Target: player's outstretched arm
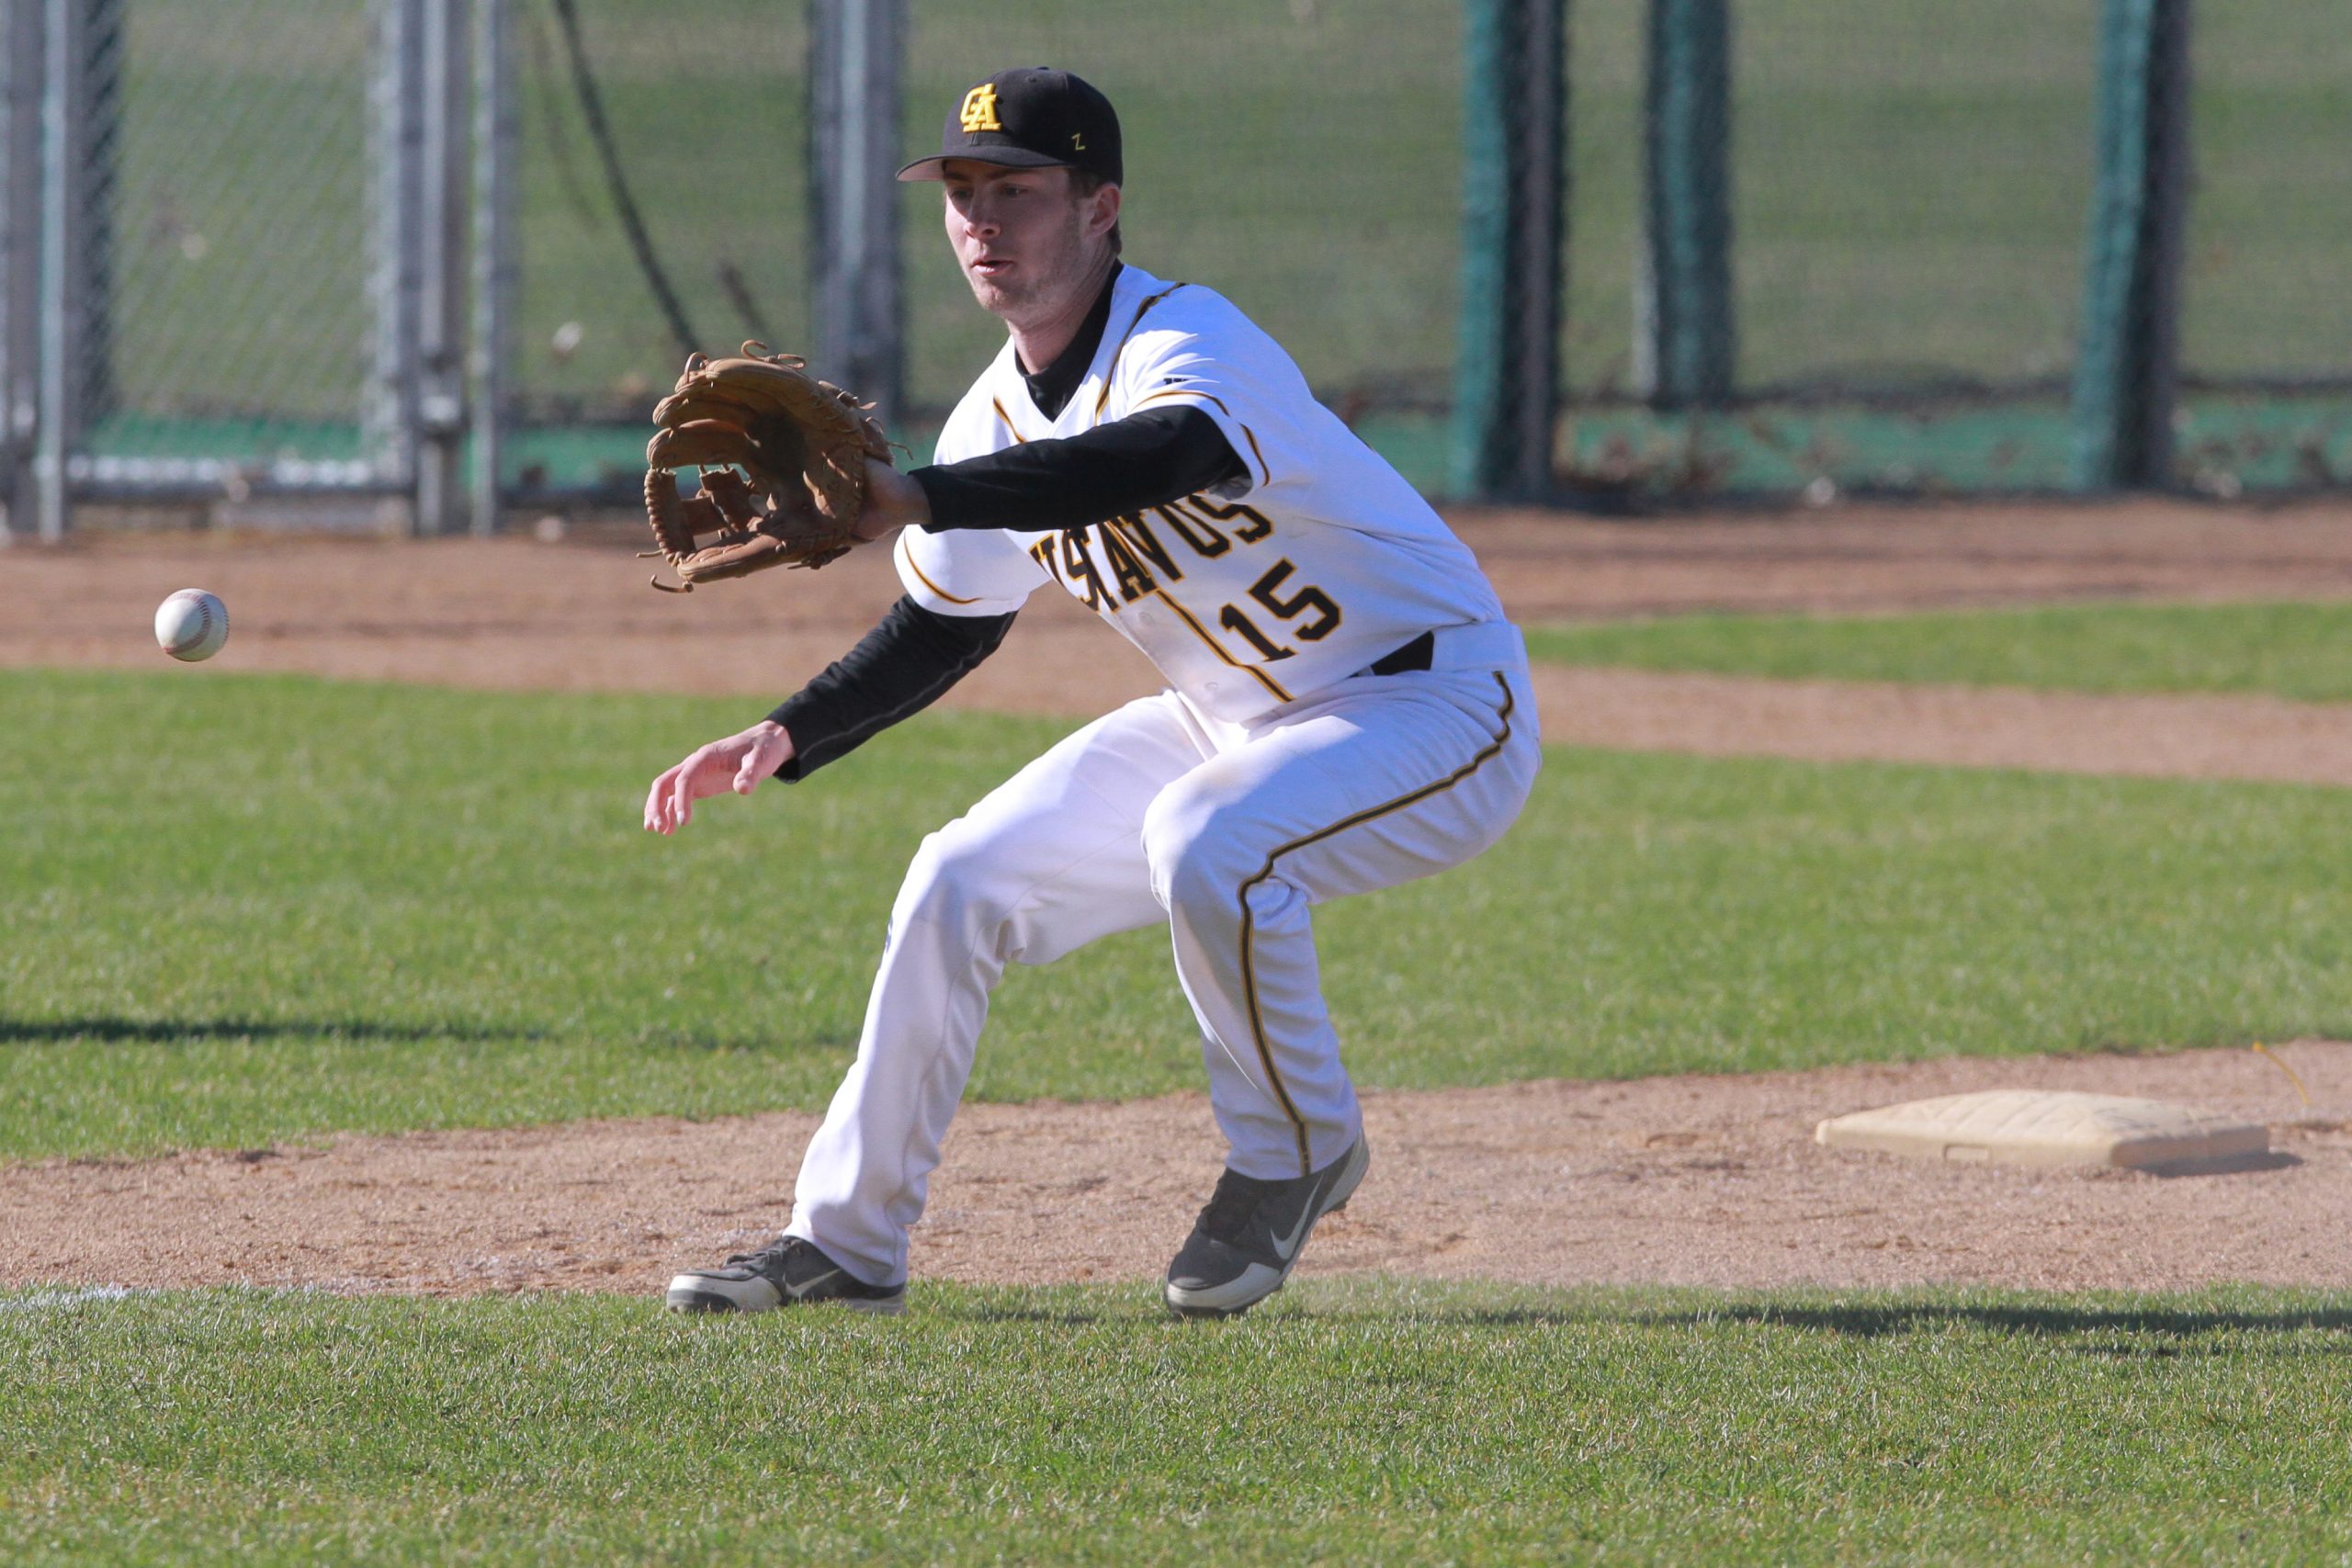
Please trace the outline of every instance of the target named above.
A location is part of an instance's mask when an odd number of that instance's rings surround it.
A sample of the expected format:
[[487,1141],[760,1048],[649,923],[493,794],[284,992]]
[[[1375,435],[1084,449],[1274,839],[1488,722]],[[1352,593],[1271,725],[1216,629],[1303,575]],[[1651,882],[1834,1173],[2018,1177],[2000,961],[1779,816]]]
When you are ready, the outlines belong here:
[[1249,478],[1249,471],[1215,420],[1195,406],[1150,408],[1071,436],[1034,441],[960,462],[918,468],[907,475],[869,463],[868,489],[891,525],[917,525],[931,531],[1012,528],[1028,532],[1080,528]]
[[925,608],[910,597],[901,597],[860,643],[767,716],[794,737],[794,750],[781,765],[786,782],[796,782],[847,754],[882,730],[924,709],[996,650],[1011,626],[1015,615],[966,616],[943,615]]
[[693,802],[728,791],[747,795],[763,781],[774,775],[793,755],[793,741],[781,724],[767,718],[741,733],[705,744],[657,777],[647,796],[643,825],[647,830],[670,835],[691,819]]
[[929,498],[921,485],[888,464],[870,459],[865,464],[866,501],[857,529],[860,539],[872,542],[901,527],[923,525],[932,520]]

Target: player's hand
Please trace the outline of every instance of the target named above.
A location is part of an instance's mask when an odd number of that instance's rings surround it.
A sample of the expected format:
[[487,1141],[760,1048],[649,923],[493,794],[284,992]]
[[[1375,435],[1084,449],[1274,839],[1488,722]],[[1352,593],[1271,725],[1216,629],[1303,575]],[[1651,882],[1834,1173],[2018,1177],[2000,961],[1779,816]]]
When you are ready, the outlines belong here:
[[896,528],[928,523],[931,513],[927,495],[917,482],[887,464],[869,458],[865,460],[866,501],[854,530],[861,540],[876,541]]
[[795,754],[787,731],[772,720],[763,720],[741,733],[704,745],[658,776],[651,786],[644,808],[643,826],[647,830],[670,835],[691,820],[693,802],[729,791],[747,795]]

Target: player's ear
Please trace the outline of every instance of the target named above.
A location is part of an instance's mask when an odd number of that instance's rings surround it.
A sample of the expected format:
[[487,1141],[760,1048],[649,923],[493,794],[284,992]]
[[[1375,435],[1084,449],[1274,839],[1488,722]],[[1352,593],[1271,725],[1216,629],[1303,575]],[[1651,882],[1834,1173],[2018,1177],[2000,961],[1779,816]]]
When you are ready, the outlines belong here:
[[1091,237],[1099,237],[1115,229],[1119,221],[1122,201],[1121,186],[1107,183],[1098,186],[1088,199],[1087,229]]

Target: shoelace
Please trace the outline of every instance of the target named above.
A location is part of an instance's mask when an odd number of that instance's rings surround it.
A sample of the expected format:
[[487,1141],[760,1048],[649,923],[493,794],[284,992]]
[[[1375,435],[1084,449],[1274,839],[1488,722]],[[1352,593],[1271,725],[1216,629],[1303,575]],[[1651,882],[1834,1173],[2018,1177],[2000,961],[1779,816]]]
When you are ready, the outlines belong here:
[[1209,1201],[1198,1216],[1198,1228],[1213,1238],[1228,1243],[1243,1242],[1247,1227],[1276,1183],[1249,1178],[1228,1168],[1223,1172]]
[[786,1262],[793,1250],[799,1245],[798,1238],[783,1237],[752,1253],[733,1255],[727,1258],[727,1266],[746,1266],[757,1272],[779,1279],[784,1277]]

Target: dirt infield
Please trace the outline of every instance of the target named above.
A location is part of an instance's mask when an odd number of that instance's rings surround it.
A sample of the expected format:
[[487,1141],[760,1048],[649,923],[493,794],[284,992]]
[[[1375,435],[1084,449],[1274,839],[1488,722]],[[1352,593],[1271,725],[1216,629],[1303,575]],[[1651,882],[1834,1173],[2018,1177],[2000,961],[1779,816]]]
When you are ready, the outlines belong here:
[[[0,664],[160,665],[149,629],[154,605],[173,588],[201,585],[224,596],[235,625],[230,647],[212,667],[554,690],[685,689],[764,697],[786,691],[863,631],[899,592],[886,554],[866,550],[819,573],[772,577],[681,598],[650,592],[635,525],[571,528],[565,543],[389,540],[187,533],[87,535],[59,549],[20,546],[0,556]],[[2070,598],[2230,598],[2352,596],[2352,505],[2313,503],[2274,512],[2153,502],[2036,512],[1975,508],[1863,509],[1783,518],[1602,522],[1530,513],[1466,514],[1458,521],[1518,618],[1527,622],[1712,608],[1863,611]],[[1086,714],[1152,684],[1149,667],[1061,594],[1038,593],[1007,647],[949,697],[967,705]]]
[[[2232,1280],[2352,1288],[2352,1044],[2309,1043],[2278,1048],[2313,1097],[2308,1107],[2278,1067],[2247,1050],[1866,1066],[1808,1073],[1536,1084],[1365,1097],[1374,1167],[1354,1204],[1318,1229],[1306,1274],[1372,1272],[1539,1283],[1647,1282],[1739,1286],[1982,1283],[2018,1287],[2166,1289]],[[816,1118],[781,1114],[695,1123],[667,1120],[341,1140],[324,1148],[196,1154],[146,1162],[68,1162],[0,1169],[0,1286],[98,1282],[136,1287],[242,1283],[448,1293],[551,1288],[654,1292],[673,1271],[765,1239],[788,1213],[791,1174]],[[969,1105],[957,1119],[913,1250],[915,1279],[1018,1283],[1145,1279],[1159,1273],[1213,1180],[1219,1155],[1204,1099],[1182,1096],[1106,1105]],[[1817,1146],[1810,1136],[1820,1117],[1913,1098],[1992,1087],[2063,1088],[2171,1099],[2272,1124],[2274,1156],[2265,1168],[2191,1178],[1928,1165]]]
[[[2277,1067],[2246,1052],[1934,1063],[1737,1078],[1684,1077],[1367,1097],[1375,1171],[1357,1203],[1321,1233],[1306,1268],[1534,1281],[1882,1285],[1970,1281],[2024,1286],[2169,1288],[2229,1279],[2352,1288],[2352,1045],[2309,1043],[2287,1050],[2316,1102],[2306,1107]],[[697,1124],[663,1121],[338,1140],[326,1146],[0,1168],[0,1285],[258,1283],[445,1292],[537,1288],[653,1290],[673,1268],[707,1261],[780,1222],[810,1116],[775,1115]],[[675,599],[647,591],[629,530],[591,526],[558,545],[136,535],[0,553],[0,664],[166,668],[147,629],[154,604],[174,587],[210,587],[230,604],[234,634],[214,666],[494,687],[740,693],[751,716],[843,649],[898,592],[880,551],[826,570]],[[1522,620],[1713,608],[1862,611],[2087,597],[2352,597],[2352,508],[2312,504],[2274,512],[2162,504],[2035,512],[1911,508],[1780,519],[1606,523],[1496,513],[1461,524]],[[2352,709],[2254,698],[2105,697],[1548,670],[1540,683],[1547,739],[1668,750],[2352,783]],[[1013,1281],[1142,1278],[1158,1272],[1213,1178],[1217,1156],[1204,1101],[1182,1097],[1114,1105],[970,1106],[959,1120],[916,1247],[917,1279]],[[1815,1119],[1869,1104],[1994,1085],[2075,1088],[2177,1099],[2269,1122],[2281,1156],[2267,1168],[2197,1179],[1920,1167],[1813,1145]],[[950,695],[956,705],[1085,716],[1157,686],[1146,663],[1057,594],[1041,594],[1005,649]]]
[[[0,663],[159,667],[148,628],[153,606],[171,589],[195,584],[221,593],[233,617],[231,646],[209,669],[271,670],[477,686],[582,690],[680,690],[746,695],[764,708],[853,642],[898,592],[886,555],[871,550],[815,575],[777,578],[675,598],[645,588],[634,525],[571,528],[565,543],[332,539],[185,534],[96,535],[59,550],[20,547],[0,557]],[[1464,516],[1460,525],[1522,621],[1702,608],[1871,610],[2083,597],[2202,598],[2352,595],[2352,507],[2313,504],[2270,512],[2161,503],[2040,511],[1905,507],[1769,519],[1602,522],[1510,513]],[[2352,707],[2285,703],[2256,697],[2123,697],[1762,681],[1609,671],[1544,671],[1538,691],[1549,739],[1643,749],[2352,784]],[[951,705],[1088,716],[1159,685],[1148,663],[1061,594],[1039,594],[1004,649],[946,698]]]

